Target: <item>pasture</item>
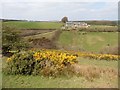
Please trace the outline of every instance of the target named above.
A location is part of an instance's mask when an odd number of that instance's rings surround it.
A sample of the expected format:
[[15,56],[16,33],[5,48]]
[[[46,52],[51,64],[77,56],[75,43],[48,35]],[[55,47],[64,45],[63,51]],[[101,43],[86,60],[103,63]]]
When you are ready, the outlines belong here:
[[58,22],[34,22],[20,21],[9,21],[7,22],[3,22],[3,25],[14,27],[17,29],[60,29],[63,24],[64,23]]
[[87,32],[87,33],[83,35],[83,33],[79,31],[80,32],[70,31],[63,31],[60,36],[58,41],[58,45],[61,47],[64,47],[66,49],[78,50],[82,50],[94,52],[98,52],[105,47],[107,47],[108,43],[110,46],[116,46],[118,43],[118,32]]

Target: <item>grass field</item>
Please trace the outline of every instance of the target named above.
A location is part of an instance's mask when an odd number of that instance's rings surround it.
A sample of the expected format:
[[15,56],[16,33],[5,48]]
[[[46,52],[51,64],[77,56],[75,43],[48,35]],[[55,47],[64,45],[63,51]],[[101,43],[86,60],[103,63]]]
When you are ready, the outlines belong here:
[[107,47],[108,43],[110,46],[116,46],[118,43],[118,32],[86,32],[88,33],[84,35],[83,36],[81,32],[69,31],[63,31],[61,35],[60,36],[59,40],[58,41],[59,46],[67,48],[75,49],[76,50],[83,49],[87,51],[98,52],[102,49],[102,48]]
[[[95,78],[91,81],[92,80],[88,80],[84,77],[75,77],[77,76],[69,77],[59,77],[55,78],[49,77],[35,76],[29,75],[31,76],[27,75],[29,76],[21,75],[7,75],[3,74],[2,83],[2,87],[5,88],[102,88],[100,87],[105,88],[117,88],[118,86],[117,76],[113,74],[106,73],[102,73],[104,74],[101,74],[100,78]],[[112,69],[117,70],[118,68],[117,69],[118,62],[116,61],[111,61],[101,60],[103,61],[92,60],[81,58],[79,58],[79,65],[86,67],[90,66],[94,67],[94,66],[102,69],[106,69],[108,70]],[[5,61],[4,61],[3,60],[3,65],[5,65]],[[4,59],[5,60],[5,57]]]
[[3,84],[3,88],[115,88],[119,87],[117,85],[118,81],[117,83],[117,78],[115,79],[110,80],[109,77],[105,76],[99,79],[94,80],[93,82],[89,81],[88,81],[83,77],[81,77],[77,78],[79,77],[66,78],[62,77],[64,78],[47,78],[39,76],[26,76],[18,75],[14,76],[16,75],[12,75],[6,76],[5,74]]
[[110,31],[114,32],[118,31],[118,26],[114,26],[102,25],[91,25],[90,27],[86,28],[80,28],[79,30],[85,31],[89,31],[93,32],[91,31],[98,32],[109,32],[107,31],[112,32]]
[[64,23],[56,22],[34,22],[20,21],[9,21],[7,22],[3,22],[3,25],[12,26],[10,27],[15,27],[17,29],[60,29],[63,24]]

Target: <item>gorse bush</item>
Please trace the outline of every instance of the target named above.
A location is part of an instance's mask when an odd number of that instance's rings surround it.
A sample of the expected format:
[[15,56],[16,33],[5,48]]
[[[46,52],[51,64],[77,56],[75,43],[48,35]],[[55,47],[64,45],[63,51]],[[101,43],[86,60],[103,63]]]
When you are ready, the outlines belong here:
[[81,57],[92,59],[103,60],[119,60],[120,59],[120,55],[106,54],[99,54],[89,53],[83,52],[79,52],[76,54],[80,57]]
[[6,68],[7,72],[7,73],[12,74],[21,74],[26,75],[24,74],[28,75],[26,74],[32,74],[32,73],[34,66],[35,62],[33,60],[32,52],[19,52],[21,53],[17,53],[12,56],[11,57],[7,59],[7,64],[8,64]]
[[5,70],[6,70],[6,73],[11,74],[17,74],[30,75],[34,74],[32,75],[37,75],[52,76],[56,76],[62,74],[62,71],[67,67],[72,64],[77,63],[77,56],[67,53],[63,53],[58,51],[42,50],[38,51],[33,51],[29,50],[31,51],[21,52],[17,53],[12,56],[11,57],[7,59],[7,64],[8,64]]

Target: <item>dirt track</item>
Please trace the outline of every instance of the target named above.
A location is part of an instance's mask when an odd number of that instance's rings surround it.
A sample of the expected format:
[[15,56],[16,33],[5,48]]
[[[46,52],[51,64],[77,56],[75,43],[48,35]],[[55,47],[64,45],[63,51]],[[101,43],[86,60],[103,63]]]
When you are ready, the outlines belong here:
[[27,36],[35,35],[44,33],[51,32],[54,30],[44,29],[46,30],[21,30],[20,36],[24,37]]

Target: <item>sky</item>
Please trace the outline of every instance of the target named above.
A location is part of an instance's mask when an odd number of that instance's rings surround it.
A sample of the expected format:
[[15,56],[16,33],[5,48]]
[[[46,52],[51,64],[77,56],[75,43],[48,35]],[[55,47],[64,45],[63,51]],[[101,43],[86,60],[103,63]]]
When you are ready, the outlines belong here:
[[18,19],[25,20],[42,21],[50,21],[54,20],[57,21],[62,19],[62,17],[67,16],[68,18],[68,20],[75,20],[73,21],[80,20],[117,20],[118,18],[118,0],[98,0],[84,0],[84,2],[80,0],[60,0],[62,1],[56,0],[21,0],[3,0],[1,4],[0,11],[1,11],[0,18],[9,19]]

